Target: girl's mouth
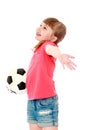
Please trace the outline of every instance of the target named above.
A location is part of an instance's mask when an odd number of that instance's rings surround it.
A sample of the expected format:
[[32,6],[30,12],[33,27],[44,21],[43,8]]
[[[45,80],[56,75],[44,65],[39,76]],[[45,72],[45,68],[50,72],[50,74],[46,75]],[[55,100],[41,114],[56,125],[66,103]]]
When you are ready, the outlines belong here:
[[40,33],[36,33],[36,36],[41,36],[41,34]]

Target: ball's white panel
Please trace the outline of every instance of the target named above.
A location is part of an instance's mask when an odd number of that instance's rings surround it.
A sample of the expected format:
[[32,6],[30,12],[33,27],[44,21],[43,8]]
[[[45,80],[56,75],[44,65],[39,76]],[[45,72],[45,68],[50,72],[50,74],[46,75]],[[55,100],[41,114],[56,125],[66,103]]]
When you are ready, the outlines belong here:
[[[26,73],[25,69],[23,68],[16,68],[12,70],[11,70],[7,77],[7,85],[6,86],[9,91],[13,93],[20,94],[27,92],[26,91],[26,82],[25,84],[26,80]],[[25,71],[25,73],[22,75],[17,73],[17,69],[20,69]],[[11,80],[9,79],[12,78],[12,82],[10,82]],[[21,72],[21,71],[20,70],[20,72]],[[9,77],[10,77],[11,78],[9,78]]]

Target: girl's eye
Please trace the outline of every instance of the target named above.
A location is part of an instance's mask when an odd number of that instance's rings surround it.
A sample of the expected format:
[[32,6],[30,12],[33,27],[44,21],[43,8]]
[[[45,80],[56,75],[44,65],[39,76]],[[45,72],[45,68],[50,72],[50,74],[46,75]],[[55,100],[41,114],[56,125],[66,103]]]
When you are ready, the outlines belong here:
[[47,30],[46,26],[45,28],[44,26],[43,28]]
[[43,29],[47,30],[47,27],[42,25],[41,23],[40,27],[44,28]]

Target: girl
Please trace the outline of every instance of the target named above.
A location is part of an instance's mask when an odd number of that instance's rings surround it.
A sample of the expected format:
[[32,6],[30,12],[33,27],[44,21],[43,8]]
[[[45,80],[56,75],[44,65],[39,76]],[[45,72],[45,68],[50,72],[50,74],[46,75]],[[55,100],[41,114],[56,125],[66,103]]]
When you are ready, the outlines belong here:
[[75,58],[73,56],[66,54],[61,53],[60,49],[59,51],[58,43],[64,39],[66,32],[66,28],[64,24],[55,18],[46,18],[37,29],[36,32],[36,36],[35,38],[40,42],[33,48],[34,54],[31,60],[29,68],[27,73],[26,84],[28,98],[27,109],[27,120],[29,124],[30,128],[30,130],[58,130],[58,98],[55,87],[55,84],[53,80],[53,75],[55,67],[55,62],[57,58],[63,66],[64,69],[65,64],[70,70],[74,70],[76,66],[72,61],[71,58]]

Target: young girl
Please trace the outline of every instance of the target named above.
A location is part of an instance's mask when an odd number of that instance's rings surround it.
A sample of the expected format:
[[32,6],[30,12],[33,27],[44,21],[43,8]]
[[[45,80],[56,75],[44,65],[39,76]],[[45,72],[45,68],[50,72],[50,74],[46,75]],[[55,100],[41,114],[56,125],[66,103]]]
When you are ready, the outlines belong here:
[[55,62],[57,58],[63,66],[63,68],[65,64],[70,70],[74,70],[76,66],[72,61],[71,58],[75,58],[73,56],[66,54],[61,53],[60,49],[59,51],[58,43],[64,39],[66,32],[66,28],[64,24],[55,18],[46,18],[37,29],[36,32],[36,39],[40,42],[33,48],[34,53],[30,63],[29,69],[27,73],[26,84],[28,98],[27,111],[27,120],[29,124],[30,128],[30,130],[58,130],[58,98],[55,87],[55,83],[53,80],[53,75],[55,67]]

